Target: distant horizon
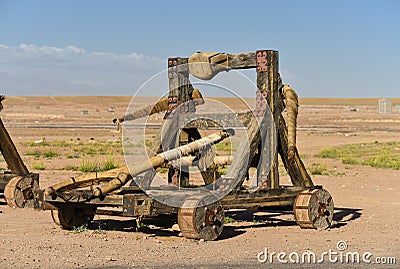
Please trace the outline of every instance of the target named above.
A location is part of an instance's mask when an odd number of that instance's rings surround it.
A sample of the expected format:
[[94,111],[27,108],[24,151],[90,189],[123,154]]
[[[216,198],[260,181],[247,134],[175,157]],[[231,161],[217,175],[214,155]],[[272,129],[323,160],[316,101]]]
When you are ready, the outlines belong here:
[[[137,95],[133,96],[127,95],[4,95],[7,98],[44,98],[131,98],[135,97],[144,98],[158,98],[162,96],[148,95]],[[299,99],[309,100],[310,99],[317,99],[336,100],[334,99],[341,100],[372,100],[389,99],[397,101],[400,103],[400,97],[303,97],[299,96]],[[221,99],[234,99],[237,97],[217,96],[204,96],[202,97],[207,98],[214,99],[212,98]],[[255,99],[255,95],[254,97],[239,97],[245,99]]]
[[[127,106],[133,101],[132,96],[107,96],[101,95],[103,96],[6,96],[6,100],[2,102],[5,106],[9,105],[17,104],[21,105],[23,103],[29,102],[29,99],[32,99],[32,102],[42,101],[47,103],[52,102],[55,104],[64,102],[80,104],[93,104],[95,103],[104,104],[105,101],[100,99],[106,99],[109,105],[121,103]],[[318,98],[307,97],[301,98],[300,96],[299,101],[300,107],[304,105],[319,106],[339,106],[356,107],[361,106],[378,107],[379,101],[382,98]],[[155,103],[160,97],[158,96],[136,96],[140,108]],[[225,99],[229,104],[229,100],[233,100],[233,97],[215,97],[205,96],[205,98],[209,98],[218,101],[224,102]],[[400,98],[384,98],[385,99],[390,99],[392,103],[393,108],[400,106]],[[242,98],[251,108],[255,102],[255,98],[251,97]],[[399,114],[397,109],[393,114]],[[8,111],[6,110],[2,112]]]
[[[152,95],[10,95],[2,94],[0,91],[0,95],[2,95],[6,97],[18,97],[16,98],[23,97],[66,97],[64,98],[72,97],[70,98],[77,97],[122,97],[126,98],[130,97],[131,98],[135,96],[136,97],[160,97],[162,96]],[[346,97],[306,97],[298,96],[300,100],[301,99],[399,99],[400,101],[400,97]],[[234,98],[236,97],[224,96],[205,96],[203,97],[218,98]],[[255,98],[255,95],[254,97],[250,96],[247,96],[243,97],[239,97],[241,98],[248,99]]]

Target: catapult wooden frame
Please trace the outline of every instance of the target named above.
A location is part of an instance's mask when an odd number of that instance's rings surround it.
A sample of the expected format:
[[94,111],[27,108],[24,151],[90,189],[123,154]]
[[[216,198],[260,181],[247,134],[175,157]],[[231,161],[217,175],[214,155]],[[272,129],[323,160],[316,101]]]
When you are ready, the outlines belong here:
[[[181,162],[190,162],[191,154],[200,149],[194,145],[196,141],[202,139],[199,129],[218,126],[208,120],[192,121],[186,126],[180,128],[174,116],[178,113],[185,117],[195,116],[196,107],[204,102],[200,92],[191,85],[189,75],[204,79],[210,79],[220,72],[235,69],[256,69],[257,75],[256,109],[241,113],[236,116],[247,128],[248,142],[240,144],[235,156],[224,162],[231,164],[226,174],[222,176],[222,181],[229,185],[231,192],[220,200],[205,205],[210,198],[196,195],[185,199],[190,191],[186,190],[173,194],[181,204],[181,208],[165,205],[151,198],[148,194],[155,193],[163,196],[163,189],[151,187],[155,167],[169,167],[168,179],[171,184],[188,187],[190,174],[168,165],[168,159],[162,159],[165,154],[161,149],[161,137],[156,138],[150,151],[154,153],[147,166],[140,165],[132,170],[126,167],[102,173],[89,174],[63,181],[45,190],[34,189],[34,203],[36,208],[52,210],[52,215],[55,222],[64,228],[70,229],[93,218],[93,214],[117,215],[131,217],[153,217],[166,214],[178,214],[178,222],[184,237],[211,240],[218,237],[222,231],[224,210],[233,209],[264,209],[270,206],[293,206],[296,222],[303,228],[313,228],[324,229],[331,225],[333,214],[333,201],[329,193],[320,186],[314,185],[297,151],[296,142],[297,94],[287,85],[283,85],[279,71],[279,61],[278,52],[273,50],[261,50],[254,52],[239,54],[211,53],[196,53],[189,58],[168,58],[169,96],[153,106],[142,109],[130,115],[125,115],[120,121],[133,119],[155,113],[166,111],[162,129],[170,130],[163,134],[163,142],[173,151],[181,147],[188,147],[186,157]],[[252,167],[257,167],[257,190],[251,192],[242,185]],[[205,184],[215,184],[217,163],[215,159],[213,164],[201,173]],[[293,186],[282,186],[279,179],[278,164],[279,156],[291,180]],[[147,192],[133,184],[125,186],[128,181],[139,175],[143,177],[139,185]],[[221,130],[213,139],[217,143],[230,135]],[[286,107],[289,119],[287,124],[282,114]],[[23,204],[14,197],[9,197],[16,204]],[[9,143],[2,145],[2,149],[11,147]],[[249,148],[249,154],[241,154],[246,151],[244,147]],[[273,120],[275,124],[271,124],[271,114]],[[172,195],[169,191],[164,195]],[[268,108],[271,113],[265,113]],[[18,164],[18,158],[14,158]]]

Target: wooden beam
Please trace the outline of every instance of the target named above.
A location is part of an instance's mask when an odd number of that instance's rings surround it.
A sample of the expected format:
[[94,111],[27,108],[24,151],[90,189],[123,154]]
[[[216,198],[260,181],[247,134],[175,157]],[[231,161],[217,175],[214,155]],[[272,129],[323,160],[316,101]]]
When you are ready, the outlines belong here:
[[2,121],[0,117],[0,150],[7,164],[9,169],[14,173],[22,175],[26,175],[30,173],[29,172],[17,150],[13,142]]
[[232,54],[228,54],[228,67],[232,69],[243,69],[256,68],[256,53],[254,52],[248,52],[250,53]]
[[[193,88],[190,83],[189,78],[188,58],[168,58],[168,74],[169,84],[168,109],[165,116],[165,121],[162,130],[161,141],[162,141],[161,145],[164,146],[163,151],[177,147],[180,143],[179,135],[181,126],[179,126],[180,118],[180,114],[184,114],[185,112],[189,112],[189,102],[191,93],[190,92]],[[178,186],[187,181],[188,181],[188,174],[172,167],[170,167],[168,173],[168,182]]]
[[231,113],[218,113],[220,114],[212,113],[200,113],[192,114],[180,115],[180,120],[185,126],[185,128],[195,128],[199,129],[220,128],[225,127],[223,128],[247,127],[250,121],[251,117],[253,117],[253,111],[243,111],[245,112]]
[[246,209],[263,207],[268,206],[292,206],[296,197],[300,192],[305,190],[307,188],[301,187],[286,187],[282,188],[269,190],[264,191],[262,190],[255,192],[249,193],[251,192],[241,191],[232,193],[224,197],[221,201],[222,205],[226,208],[232,209],[237,208]]
[[94,205],[98,206],[109,207],[123,207],[123,195],[108,195],[104,197],[100,198],[94,198],[90,200],[85,201],[78,193],[74,192],[66,192],[61,194],[63,196],[54,196],[44,195],[44,203],[47,203],[57,207],[60,205],[70,204],[76,206]]

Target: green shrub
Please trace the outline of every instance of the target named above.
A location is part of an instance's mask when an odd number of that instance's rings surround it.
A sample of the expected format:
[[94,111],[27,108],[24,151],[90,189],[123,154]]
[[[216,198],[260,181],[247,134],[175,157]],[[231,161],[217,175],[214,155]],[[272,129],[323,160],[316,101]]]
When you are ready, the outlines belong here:
[[42,152],[38,149],[33,149],[31,150],[27,150],[25,153],[25,155],[30,156],[40,157],[42,154]]
[[353,165],[358,164],[358,160],[355,158],[351,156],[347,157],[343,157],[342,159],[342,163],[345,164],[349,164]]
[[83,160],[81,164],[78,168],[78,170],[85,173],[90,172],[98,172],[111,170],[119,167],[120,165],[112,158],[108,158],[108,159],[102,162],[98,162],[97,160],[90,161],[92,160]]
[[314,175],[326,175],[328,173],[327,170],[327,164],[325,163],[317,164],[319,163],[313,163],[310,169],[311,174]]
[[83,224],[83,225],[76,227],[73,228],[72,233],[77,234],[85,232],[89,229],[88,228],[87,224]]
[[238,221],[233,218],[229,217],[225,217],[224,220],[224,224],[233,223]]
[[112,158],[108,158],[103,164],[102,162],[101,169],[102,171],[106,171],[114,169],[119,167],[119,164],[115,162],[116,161]]
[[82,162],[78,169],[79,169],[79,171],[86,173],[91,172],[95,172],[99,170],[97,161],[83,160],[82,161]]
[[398,170],[400,169],[400,142],[393,142],[381,143],[377,142],[369,143],[351,144],[338,146],[328,149],[322,149],[320,153],[316,154],[315,157],[324,158],[328,158],[339,159],[345,164],[355,165],[353,164],[366,165],[378,168],[388,168]]
[[44,170],[46,169],[46,165],[44,163],[40,162],[35,162],[32,164],[32,168],[36,170]]
[[57,153],[58,152],[52,149],[46,149],[44,150],[43,151],[43,156],[49,159],[51,159],[51,158],[59,156],[59,154]]

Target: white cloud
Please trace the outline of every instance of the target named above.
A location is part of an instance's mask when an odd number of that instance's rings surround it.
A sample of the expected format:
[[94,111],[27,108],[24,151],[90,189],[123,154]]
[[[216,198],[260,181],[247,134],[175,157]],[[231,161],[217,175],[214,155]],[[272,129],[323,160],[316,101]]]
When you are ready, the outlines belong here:
[[47,46],[38,46],[31,44],[24,44],[14,47],[0,44],[0,93],[8,95],[80,95],[84,94],[97,95],[129,95],[150,77],[163,69],[165,65],[163,60],[133,52],[129,54],[118,54],[110,52],[88,52],[81,48],[72,45],[62,48]]

